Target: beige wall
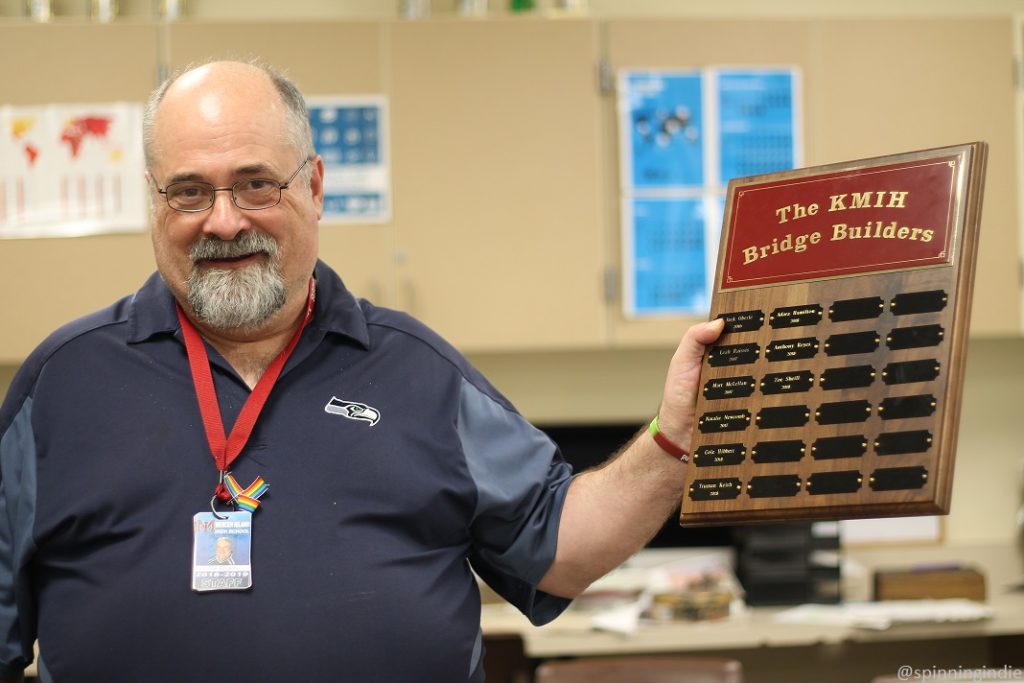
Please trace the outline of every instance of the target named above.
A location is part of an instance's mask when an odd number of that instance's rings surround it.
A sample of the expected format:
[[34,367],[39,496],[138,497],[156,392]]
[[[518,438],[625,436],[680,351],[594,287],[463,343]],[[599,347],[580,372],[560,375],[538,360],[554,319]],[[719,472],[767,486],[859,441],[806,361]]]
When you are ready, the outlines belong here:
[[14,375],[18,368],[18,366],[6,365],[0,365],[0,394],[6,396],[8,388],[13,379]]

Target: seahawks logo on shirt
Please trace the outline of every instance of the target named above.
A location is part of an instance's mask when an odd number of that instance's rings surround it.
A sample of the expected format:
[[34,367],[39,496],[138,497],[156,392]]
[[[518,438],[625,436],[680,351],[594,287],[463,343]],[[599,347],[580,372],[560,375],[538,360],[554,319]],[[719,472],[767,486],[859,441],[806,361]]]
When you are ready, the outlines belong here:
[[380,418],[380,412],[366,404],[344,400],[333,396],[325,407],[325,412],[355,420],[368,422],[372,426],[376,424]]

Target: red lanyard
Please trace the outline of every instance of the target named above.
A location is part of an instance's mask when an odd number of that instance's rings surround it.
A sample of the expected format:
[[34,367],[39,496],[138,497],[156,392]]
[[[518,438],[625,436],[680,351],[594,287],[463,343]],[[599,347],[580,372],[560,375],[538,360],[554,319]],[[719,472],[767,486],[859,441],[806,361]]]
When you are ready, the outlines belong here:
[[303,331],[312,318],[315,300],[315,282],[311,279],[304,319],[287,345],[270,364],[257,383],[242,408],[231,431],[230,435],[226,436],[205,345],[198,331],[178,305],[177,312],[181,325],[193,381],[207,439],[221,479],[215,490],[216,497],[225,502],[233,498],[224,483],[228,468],[244,448],[261,411],[286,362],[294,350]]

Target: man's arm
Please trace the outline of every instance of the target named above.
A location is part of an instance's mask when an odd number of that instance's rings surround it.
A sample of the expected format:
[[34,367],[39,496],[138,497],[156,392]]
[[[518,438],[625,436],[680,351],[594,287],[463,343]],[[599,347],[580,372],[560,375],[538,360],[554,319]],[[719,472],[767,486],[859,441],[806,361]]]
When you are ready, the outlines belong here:
[[[661,527],[680,501],[684,484],[686,465],[666,454],[645,429],[623,451],[599,468],[575,477],[567,493],[561,519],[555,560],[537,587],[546,593],[565,597],[575,597],[594,581],[619,565],[644,546]],[[686,332],[671,361],[658,416],[660,431],[672,442],[689,452],[702,359],[705,346],[715,341],[721,333],[724,322],[717,320],[696,325]]]

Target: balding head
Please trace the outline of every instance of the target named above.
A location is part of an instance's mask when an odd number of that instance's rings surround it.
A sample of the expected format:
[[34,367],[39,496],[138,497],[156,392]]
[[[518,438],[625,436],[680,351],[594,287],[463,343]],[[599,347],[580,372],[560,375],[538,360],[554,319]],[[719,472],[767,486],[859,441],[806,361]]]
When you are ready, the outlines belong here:
[[237,97],[248,103],[252,117],[279,116],[282,123],[281,135],[295,148],[301,157],[311,157],[314,153],[311,130],[304,98],[294,83],[269,64],[256,60],[246,62],[236,61],[212,61],[188,66],[164,81],[151,95],[144,113],[143,126],[144,151],[147,168],[153,168],[160,154],[159,123],[164,102],[170,97],[175,106],[191,104],[199,114],[216,114],[217,102],[226,97]]

